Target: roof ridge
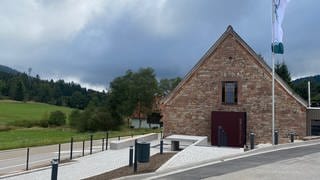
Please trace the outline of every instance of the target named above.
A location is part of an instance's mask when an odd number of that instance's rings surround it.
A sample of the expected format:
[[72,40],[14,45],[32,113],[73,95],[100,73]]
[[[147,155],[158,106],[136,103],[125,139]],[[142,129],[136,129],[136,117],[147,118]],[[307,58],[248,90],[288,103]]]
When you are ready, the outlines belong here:
[[[168,96],[164,98],[163,102],[164,104],[168,102],[170,100],[178,93],[181,88],[191,77],[194,72],[198,70],[198,69],[203,63],[207,58],[207,57],[211,55],[221,43],[230,34],[232,34],[237,40],[248,52],[248,53],[252,55],[254,59],[256,59],[259,64],[261,64],[262,68],[264,68],[267,72],[271,74],[272,70],[266,62],[262,58],[258,56],[254,50],[234,31],[232,26],[230,25],[229,25],[226,30],[218,39],[207,51],[195,65],[185,76],[183,79],[176,87]],[[305,100],[304,100],[289,87],[281,78],[281,77],[276,74],[275,77],[276,80],[282,88],[300,103],[307,108],[307,104]]]

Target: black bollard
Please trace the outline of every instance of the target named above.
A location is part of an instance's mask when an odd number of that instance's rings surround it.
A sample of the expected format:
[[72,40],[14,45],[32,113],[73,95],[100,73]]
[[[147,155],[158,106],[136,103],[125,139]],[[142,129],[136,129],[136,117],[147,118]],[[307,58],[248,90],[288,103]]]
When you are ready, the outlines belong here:
[[129,166],[131,167],[133,164],[133,146],[130,146],[129,153]]
[[278,145],[278,131],[275,131],[274,134],[274,139],[275,137],[274,144],[274,145]]
[[160,154],[163,154],[163,140],[161,138],[160,143]]
[[107,131],[106,134],[106,144],[105,142],[106,146],[106,150],[108,150],[108,141],[109,135],[109,131]]
[[137,154],[138,156],[137,147],[137,140],[135,140],[134,153],[134,173],[138,172],[137,171],[137,159],[138,161]]
[[92,150],[93,140],[93,135],[90,135],[90,154],[92,154]]
[[58,161],[60,164],[61,151],[61,144],[59,144],[58,147]]
[[73,137],[71,137],[70,148],[70,160],[72,160],[73,156]]
[[26,167],[27,172],[29,169],[29,146],[27,149],[27,154]]
[[57,159],[53,159],[51,162],[52,167],[51,180],[57,180],[58,170],[58,160]]
[[85,143],[85,140],[83,140],[82,147],[82,156],[84,156]]
[[250,135],[250,148],[251,150],[254,149],[254,138],[255,134],[251,132]]
[[104,151],[104,138],[102,138],[102,151]]
[[294,133],[292,131],[290,134],[290,140],[292,144],[294,141]]
[[118,141],[120,141],[120,136],[118,136]]

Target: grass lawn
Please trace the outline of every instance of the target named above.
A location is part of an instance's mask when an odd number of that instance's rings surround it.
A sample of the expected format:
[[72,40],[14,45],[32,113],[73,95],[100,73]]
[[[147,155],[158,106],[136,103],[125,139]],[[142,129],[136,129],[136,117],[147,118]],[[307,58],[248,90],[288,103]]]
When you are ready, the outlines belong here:
[[20,121],[24,120],[29,121],[38,121],[46,115],[46,113],[49,117],[50,113],[50,112],[59,110],[63,112],[68,116],[72,110],[71,108],[40,103],[30,102],[25,102],[27,103],[17,101],[5,100],[0,100],[0,125],[6,125],[9,123],[16,121]]
[[[27,147],[45,145],[62,143],[69,142],[71,137],[73,137],[75,141],[89,140],[91,134],[87,133],[80,133],[74,130],[67,128],[24,128],[22,129],[16,129],[8,131],[4,131],[0,132],[0,150]],[[149,133],[154,132],[159,132],[159,130],[145,129],[133,129],[123,128],[119,131],[111,131],[108,137],[126,136]],[[105,132],[97,132],[93,134],[94,139],[101,139],[105,137]]]

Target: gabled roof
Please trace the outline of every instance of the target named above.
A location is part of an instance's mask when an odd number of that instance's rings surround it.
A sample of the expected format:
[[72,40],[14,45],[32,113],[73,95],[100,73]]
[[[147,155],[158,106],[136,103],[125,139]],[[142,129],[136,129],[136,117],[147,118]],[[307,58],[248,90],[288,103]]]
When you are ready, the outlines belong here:
[[[269,73],[270,77],[272,77],[272,70],[262,58],[256,54],[252,48],[233,30],[232,26],[229,25],[226,30],[222,35],[205,54],[184,78],[170,94],[163,100],[163,104],[166,104],[178,94],[181,89],[184,85],[201,66],[210,55],[214,53],[219,45],[230,35],[232,35],[238,43],[245,48],[264,69]],[[307,108],[307,102],[297,94],[275,73],[275,81],[279,83],[282,88],[302,105]]]

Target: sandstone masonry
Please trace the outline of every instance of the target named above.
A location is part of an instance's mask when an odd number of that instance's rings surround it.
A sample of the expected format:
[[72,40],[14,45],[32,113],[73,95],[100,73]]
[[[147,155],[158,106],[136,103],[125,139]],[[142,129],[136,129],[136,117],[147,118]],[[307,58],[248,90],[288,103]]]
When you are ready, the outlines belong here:
[[[247,139],[250,132],[256,133],[256,143],[272,143],[272,112],[271,114],[272,102],[271,96],[272,90],[272,79],[271,70],[237,34],[233,30],[230,26],[226,31],[207,53],[189,73],[185,78],[169,96],[163,102],[161,111],[163,115],[164,130],[165,136],[174,134],[198,135],[211,137],[211,111],[247,112]],[[291,131],[295,131],[299,139],[306,135],[306,103],[299,97],[293,93],[281,79],[277,76],[275,89],[276,95],[276,105],[275,103],[276,115],[275,127],[279,132],[280,142],[288,142],[287,134]],[[234,105],[224,105],[222,102],[222,81],[237,81],[238,85],[238,102]]]

